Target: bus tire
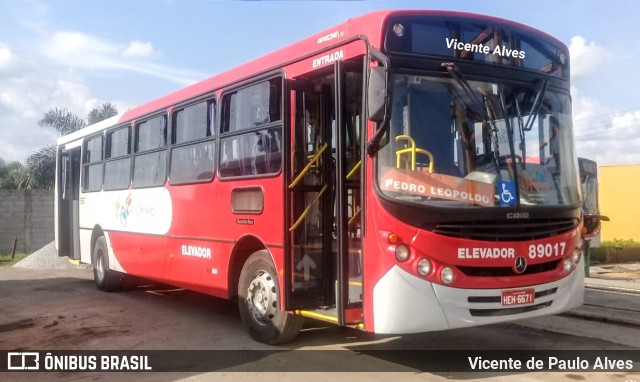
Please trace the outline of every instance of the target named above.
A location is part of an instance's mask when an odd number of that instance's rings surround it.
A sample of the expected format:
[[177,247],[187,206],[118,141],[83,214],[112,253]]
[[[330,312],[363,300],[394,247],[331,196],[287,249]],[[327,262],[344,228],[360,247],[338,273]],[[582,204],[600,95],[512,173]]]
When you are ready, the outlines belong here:
[[299,332],[304,322],[304,317],[294,315],[280,309],[281,304],[279,286],[277,279],[275,268],[267,251],[261,250],[252,254],[243,265],[238,284],[238,305],[241,318],[251,338],[259,342],[269,344],[279,344],[293,340]]
[[95,243],[93,251],[93,262],[94,278],[97,288],[104,291],[110,292],[119,290],[123,275],[119,272],[114,271],[109,269],[109,257],[107,244],[104,236],[100,236]]

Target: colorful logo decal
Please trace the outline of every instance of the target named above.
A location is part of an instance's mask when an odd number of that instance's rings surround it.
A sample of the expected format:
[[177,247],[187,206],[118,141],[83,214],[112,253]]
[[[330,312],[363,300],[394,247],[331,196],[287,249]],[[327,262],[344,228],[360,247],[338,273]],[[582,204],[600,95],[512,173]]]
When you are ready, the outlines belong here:
[[127,219],[130,214],[131,210],[132,198],[131,194],[128,194],[125,200],[121,202],[121,199],[116,199],[115,206],[115,211],[116,219],[121,223],[123,227],[126,227]]
[[157,234],[166,234],[171,226],[173,209],[172,202],[169,192],[164,188],[147,188],[149,189],[131,190],[125,190],[114,192],[104,193],[103,203],[100,204],[100,213],[110,217],[107,229],[122,230],[129,232],[133,232]]

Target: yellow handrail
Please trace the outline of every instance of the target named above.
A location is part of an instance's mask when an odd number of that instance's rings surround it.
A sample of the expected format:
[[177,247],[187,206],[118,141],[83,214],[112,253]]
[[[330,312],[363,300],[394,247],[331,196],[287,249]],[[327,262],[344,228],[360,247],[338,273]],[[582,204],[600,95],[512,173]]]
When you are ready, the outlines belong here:
[[409,147],[396,151],[397,163],[397,168],[400,168],[401,157],[403,154],[410,153],[411,155],[410,164],[411,170],[415,170],[415,141],[410,136],[406,135],[399,135],[395,137],[396,142],[403,140],[407,140],[409,144]]
[[397,161],[397,168],[401,168],[401,162],[403,161],[407,162],[407,159],[402,157],[402,155],[407,154],[411,154],[411,157],[409,159],[409,166],[411,170],[415,170],[415,148],[408,147],[410,148],[401,149],[396,151]]
[[293,181],[289,186],[288,188],[291,189],[301,181],[304,176],[318,159],[319,159],[321,154],[327,149],[329,143],[325,143],[315,155],[314,155],[310,161],[303,169],[300,173]]
[[402,149],[396,151],[396,158],[397,156],[396,167],[401,168],[402,155],[407,154],[411,154],[410,159],[410,166],[411,170],[416,170],[416,153],[424,154],[429,157],[429,173],[433,173],[434,163],[434,158],[432,154],[428,151],[424,149],[418,148],[416,146],[414,139],[407,135],[400,135],[395,138],[396,142],[403,140],[407,140],[409,144],[409,147]]
[[357,211],[351,218],[348,222],[348,226],[350,226],[358,217],[360,215],[361,209],[358,209]]
[[306,216],[310,211],[312,207],[319,199],[326,190],[328,186],[325,184],[323,187],[314,198],[294,224],[290,227],[289,232],[291,232],[295,230],[302,222]]
[[433,173],[434,163],[434,158],[432,154],[428,151],[423,149],[417,148],[416,147],[416,152],[424,154],[428,156],[430,161],[429,164],[429,173]]
[[351,178],[357,171],[361,167],[362,161],[359,161],[353,168],[346,176],[346,178],[347,180]]

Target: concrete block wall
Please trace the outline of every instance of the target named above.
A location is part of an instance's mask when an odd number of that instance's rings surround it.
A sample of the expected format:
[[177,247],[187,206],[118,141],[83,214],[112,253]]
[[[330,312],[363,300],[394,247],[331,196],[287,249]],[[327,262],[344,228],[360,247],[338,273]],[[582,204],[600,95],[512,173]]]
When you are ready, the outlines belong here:
[[10,253],[13,246],[14,238],[18,239],[16,251],[30,253],[38,249],[54,240],[54,190],[0,190],[0,253]]

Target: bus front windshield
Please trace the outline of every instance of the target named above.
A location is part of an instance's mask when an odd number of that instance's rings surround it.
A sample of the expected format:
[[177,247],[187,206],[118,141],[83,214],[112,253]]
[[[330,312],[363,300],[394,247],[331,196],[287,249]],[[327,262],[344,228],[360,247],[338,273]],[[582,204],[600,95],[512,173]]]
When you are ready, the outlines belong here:
[[495,82],[469,81],[404,74],[394,74],[393,79],[393,96],[390,129],[383,146],[377,154],[377,175],[380,189],[386,196],[397,200],[438,206],[477,207],[510,207],[575,205],[579,201],[578,181],[572,141],[570,99],[568,94],[550,89],[542,80],[529,85]]

